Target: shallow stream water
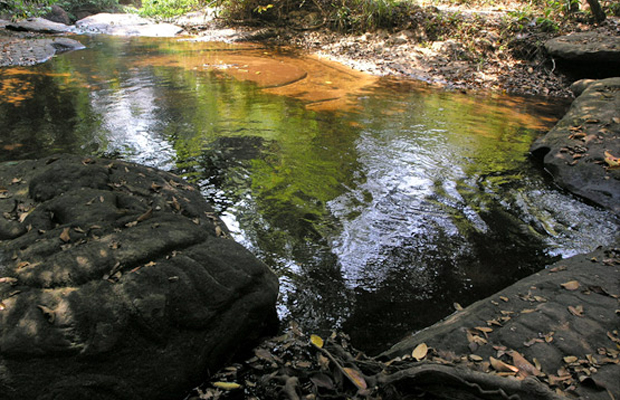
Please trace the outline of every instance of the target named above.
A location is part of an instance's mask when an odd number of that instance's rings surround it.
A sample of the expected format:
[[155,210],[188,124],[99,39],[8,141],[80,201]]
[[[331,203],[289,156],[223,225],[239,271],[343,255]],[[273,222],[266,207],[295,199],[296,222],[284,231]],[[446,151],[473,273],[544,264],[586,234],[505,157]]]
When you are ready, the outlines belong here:
[[354,345],[370,353],[380,351],[409,333],[425,327],[454,312],[454,302],[464,306],[489,295],[561,257],[587,252],[616,238],[620,222],[609,213],[588,205],[555,187],[527,155],[531,143],[551,127],[567,108],[568,102],[517,97],[472,95],[435,90],[413,82],[372,78],[323,61],[286,51],[251,45],[233,46],[187,40],[81,37],[87,49],[58,56],[50,62],[31,68],[0,68],[0,161],[39,157],[62,152],[119,158],[173,171],[198,185],[240,242],[276,271],[282,284],[278,310],[283,320],[296,320],[306,331],[321,334],[340,328],[351,335]]

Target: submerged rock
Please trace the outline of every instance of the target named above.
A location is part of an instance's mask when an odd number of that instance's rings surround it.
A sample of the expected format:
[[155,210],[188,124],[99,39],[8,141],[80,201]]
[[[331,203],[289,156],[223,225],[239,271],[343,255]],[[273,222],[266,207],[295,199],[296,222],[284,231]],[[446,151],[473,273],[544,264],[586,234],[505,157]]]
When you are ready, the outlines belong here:
[[620,78],[610,78],[590,83],[585,88],[582,94],[573,102],[569,111],[550,132],[534,143],[531,149],[532,154],[543,161],[545,169],[551,174],[560,186],[583,198],[609,209],[620,215],[620,167],[617,160],[620,155]]
[[167,23],[157,23],[134,14],[99,13],[80,20],[76,22],[76,28],[86,33],[96,33],[120,36],[136,36],[159,37],[172,37],[182,32],[183,28]]
[[3,400],[24,399],[176,399],[226,362],[240,349],[256,339],[275,323],[275,303],[278,292],[277,278],[267,267],[229,237],[226,227],[213,213],[197,190],[172,174],[125,162],[67,156],[0,164],[0,352],[0,392]]

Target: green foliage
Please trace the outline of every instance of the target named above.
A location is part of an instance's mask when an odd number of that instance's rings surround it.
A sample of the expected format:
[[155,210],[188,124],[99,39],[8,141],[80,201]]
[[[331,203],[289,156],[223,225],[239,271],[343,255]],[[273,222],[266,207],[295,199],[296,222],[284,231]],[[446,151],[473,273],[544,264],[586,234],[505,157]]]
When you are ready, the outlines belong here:
[[200,0],[144,0],[139,11],[139,15],[146,17],[156,17],[164,19],[167,19],[176,17],[197,9],[204,3]]
[[1,12],[4,8],[14,20],[33,17],[38,17],[44,15],[50,11],[51,7],[58,0],[42,0],[36,1],[14,0],[0,0],[0,10]]

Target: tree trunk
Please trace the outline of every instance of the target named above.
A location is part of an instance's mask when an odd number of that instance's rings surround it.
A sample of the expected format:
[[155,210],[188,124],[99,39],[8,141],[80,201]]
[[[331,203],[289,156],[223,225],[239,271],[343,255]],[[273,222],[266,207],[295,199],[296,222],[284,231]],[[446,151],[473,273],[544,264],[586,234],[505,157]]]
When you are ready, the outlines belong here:
[[587,1],[589,5],[596,22],[599,23],[603,22],[605,20],[606,16],[601,7],[598,0],[587,0]]

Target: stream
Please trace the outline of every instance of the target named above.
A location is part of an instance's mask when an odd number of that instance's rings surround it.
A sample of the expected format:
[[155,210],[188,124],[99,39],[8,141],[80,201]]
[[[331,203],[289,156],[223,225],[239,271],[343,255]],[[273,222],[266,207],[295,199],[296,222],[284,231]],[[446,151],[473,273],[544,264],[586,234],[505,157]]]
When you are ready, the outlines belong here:
[[87,49],[57,56],[50,62],[30,68],[0,68],[0,161],[35,158],[61,152],[121,159],[173,171],[198,186],[236,238],[280,276],[279,314],[284,323],[295,320],[305,331],[325,335],[337,328],[349,334],[355,346],[371,354],[379,352],[409,334],[430,325],[453,312],[495,292],[561,258],[590,251],[615,240],[620,223],[610,212],[593,207],[558,189],[528,155],[530,144],[553,126],[571,104],[565,100],[460,93],[437,90],[416,82],[372,77],[289,50],[268,48],[252,44],[234,45],[186,40],[79,36]]

